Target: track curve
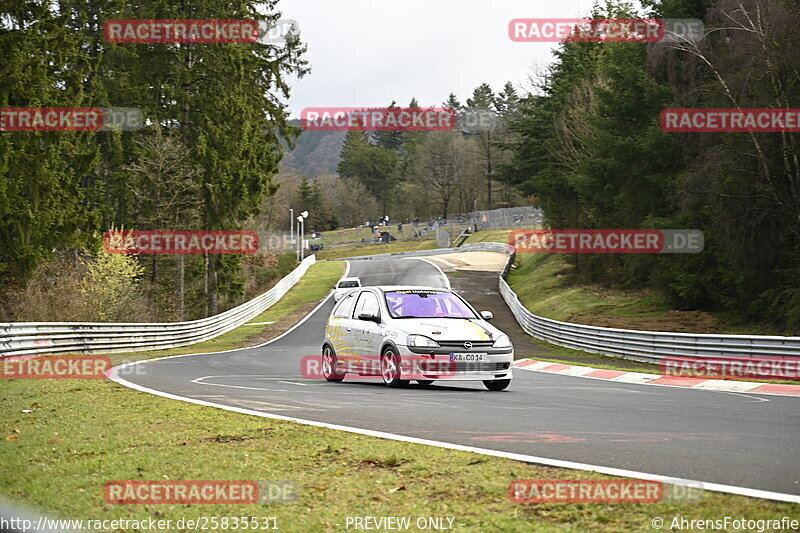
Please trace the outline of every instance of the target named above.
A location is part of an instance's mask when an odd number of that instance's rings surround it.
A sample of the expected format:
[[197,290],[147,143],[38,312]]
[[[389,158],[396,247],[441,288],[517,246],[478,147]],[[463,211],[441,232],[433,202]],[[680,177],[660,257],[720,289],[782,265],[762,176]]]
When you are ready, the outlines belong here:
[[[328,298],[291,331],[259,347],[209,354],[179,356],[123,365],[116,380],[125,385],[174,398],[269,416],[286,417],[368,433],[381,432],[409,441],[436,441],[437,445],[477,448],[502,456],[563,466],[588,467],[597,471],[627,475],[641,473],[708,482],[710,489],[800,502],[800,461],[796,453],[800,440],[800,402],[797,398],[681,389],[619,383],[532,372],[517,372],[510,388],[501,393],[486,391],[480,382],[388,389],[377,381],[351,381],[338,384],[302,379],[299,360],[306,355],[319,355],[324,326],[334,302]],[[446,285],[443,273],[430,261],[407,259],[351,261],[348,276],[359,276],[365,285],[393,284]]]

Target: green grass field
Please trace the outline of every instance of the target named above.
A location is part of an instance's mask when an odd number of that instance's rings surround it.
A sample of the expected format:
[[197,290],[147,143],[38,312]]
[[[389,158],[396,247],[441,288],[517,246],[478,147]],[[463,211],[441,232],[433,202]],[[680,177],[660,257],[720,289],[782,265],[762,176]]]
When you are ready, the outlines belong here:
[[[609,313],[618,316],[639,316],[643,313],[654,316],[669,310],[664,301],[656,295],[645,291],[626,293],[622,291],[601,290],[586,286],[572,286],[565,283],[568,268],[560,254],[517,254],[515,267],[509,274],[507,280],[527,309],[536,314],[558,320],[566,320],[576,314],[587,314],[597,312]],[[499,242],[508,243],[510,230],[491,230],[478,232],[468,238],[466,242]]]
[[327,248],[315,253],[318,259],[330,259],[403,252],[430,249],[436,248],[436,242],[432,239],[418,240],[397,241],[383,244],[373,243],[366,243],[357,245],[335,248]]
[[[517,294],[525,307],[534,314],[554,319],[582,323],[585,317],[614,317],[620,324],[613,327],[636,329],[641,322],[631,320],[626,326],[625,318],[651,318],[658,324],[666,324],[663,329],[669,329],[674,325],[670,321],[670,309],[663,297],[652,291],[620,291],[567,283],[569,268],[560,254],[518,254],[513,268],[507,278],[508,283]],[[564,348],[542,341],[535,341],[550,349],[551,356],[536,359],[557,363],[574,364],[614,370],[635,371],[659,374],[661,370],[658,364],[636,363],[627,360]],[[466,242],[508,242],[509,230],[490,230],[478,232],[470,236]],[[774,333],[760,325],[744,326],[740,324],[732,325],[721,319],[726,333],[767,334]],[[795,381],[741,379],[740,381],[767,382],[781,384],[799,384]]]
[[585,286],[572,286],[564,283],[568,268],[559,254],[518,254],[514,269],[509,273],[507,281],[519,296],[521,302],[533,313],[558,320],[567,320],[577,314],[587,314],[599,312],[620,316],[656,316],[670,310],[665,302],[655,294],[644,291],[628,293]]
[[[280,530],[297,532],[342,530],[346,516],[454,516],[455,531],[593,531],[608,532],[647,531],[653,517],[689,516],[693,518],[798,516],[800,505],[771,502],[704,491],[699,502],[638,504],[518,504],[507,499],[507,485],[515,479],[611,479],[605,476],[580,471],[543,467],[470,453],[358,435],[220,410],[153,396],[106,381],[16,380],[4,383],[0,390],[2,400],[0,488],[3,497],[67,519],[98,519],[197,518],[203,516],[276,516]],[[289,481],[299,485],[299,498],[295,503],[275,505],[186,505],[168,504],[122,505],[104,502],[102,486],[110,480],[226,480]]]
[[[325,247],[335,247],[361,244],[363,239],[367,238],[371,239],[376,236],[370,228],[357,227],[359,228],[344,228],[322,232],[322,236],[321,241]],[[403,224],[403,232],[397,231],[397,224],[391,224],[382,228],[389,232],[395,238],[401,241],[414,239],[413,225],[409,224]],[[433,238],[432,234],[426,234],[426,238]],[[420,230],[425,226],[420,224],[419,228]],[[310,235],[305,238],[311,239]]]

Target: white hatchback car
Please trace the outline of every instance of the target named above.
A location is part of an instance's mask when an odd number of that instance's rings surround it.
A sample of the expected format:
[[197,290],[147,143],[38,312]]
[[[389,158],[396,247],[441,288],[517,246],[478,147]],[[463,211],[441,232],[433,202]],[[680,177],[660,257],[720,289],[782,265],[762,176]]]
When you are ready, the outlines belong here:
[[352,289],[361,287],[361,283],[360,278],[354,277],[346,277],[340,279],[335,288],[334,293],[334,301],[338,301],[341,297]]
[[493,317],[489,311],[479,313],[460,296],[449,290],[440,288],[405,286],[376,286],[351,290],[337,302],[327,322],[322,350],[322,374],[328,381],[341,382],[347,374],[381,377],[388,386],[400,386],[412,379],[425,386],[436,380],[482,381],[489,390],[499,391],[508,387],[511,381],[514,351],[509,337],[487,322]]

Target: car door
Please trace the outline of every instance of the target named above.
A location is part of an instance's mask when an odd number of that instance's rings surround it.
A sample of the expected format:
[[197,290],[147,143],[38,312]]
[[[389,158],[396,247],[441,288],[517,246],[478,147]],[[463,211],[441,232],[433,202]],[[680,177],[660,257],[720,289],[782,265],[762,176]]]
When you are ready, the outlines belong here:
[[358,292],[354,291],[344,296],[335,308],[332,314],[327,327],[326,336],[333,346],[338,359],[346,366],[356,350],[355,342],[353,332],[353,320],[352,316],[358,294]]
[[373,291],[365,290],[359,294],[353,315],[352,324],[354,344],[357,357],[351,358],[351,363],[361,365],[362,369],[367,368],[370,373],[379,373],[379,352],[381,337],[381,326],[376,322],[369,320],[364,320],[357,318],[362,314],[366,313],[375,316],[380,316],[380,308],[377,296]]

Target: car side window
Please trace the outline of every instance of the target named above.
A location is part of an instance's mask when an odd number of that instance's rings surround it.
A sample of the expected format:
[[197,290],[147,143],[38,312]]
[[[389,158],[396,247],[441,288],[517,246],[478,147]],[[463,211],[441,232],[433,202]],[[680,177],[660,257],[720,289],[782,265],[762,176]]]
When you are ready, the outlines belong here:
[[350,318],[355,300],[355,296],[351,294],[343,298],[335,310],[333,316],[337,318]]
[[371,292],[365,291],[361,293],[358,301],[354,315],[354,318],[358,318],[360,314],[367,313],[375,316],[379,316],[379,309],[377,297]]

